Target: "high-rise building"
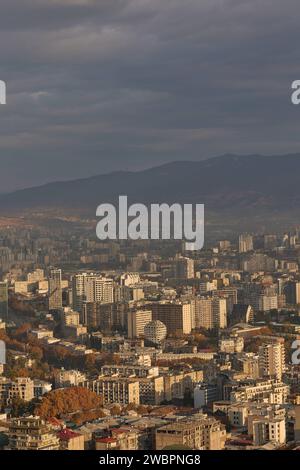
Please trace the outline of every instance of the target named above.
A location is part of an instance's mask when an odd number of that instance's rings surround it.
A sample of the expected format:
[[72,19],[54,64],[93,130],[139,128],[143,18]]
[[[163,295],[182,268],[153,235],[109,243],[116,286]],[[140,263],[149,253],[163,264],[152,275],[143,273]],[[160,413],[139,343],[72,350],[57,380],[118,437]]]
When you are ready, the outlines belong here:
[[113,279],[102,276],[100,274],[88,273],[75,274],[72,278],[72,296],[73,308],[83,314],[83,303],[86,302],[114,303],[114,283]]
[[170,334],[179,333],[188,334],[191,332],[192,324],[192,307],[191,302],[159,302],[153,303],[151,307],[153,315],[153,320],[159,320],[164,323],[167,328],[167,333]]
[[62,308],[62,276],[61,269],[51,269],[50,271],[49,282],[49,310],[57,310]]
[[285,284],[285,285],[283,289],[284,295],[285,293],[286,302],[287,304],[294,305],[300,304],[300,282],[298,281],[290,281]]
[[226,299],[226,303],[227,313],[231,314],[233,310],[235,304],[237,304],[237,289],[233,287],[222,287],[224,288],[213,290],[212,292],[212,296]]
[[241,234],[239,237],[239,252],[241,253],[245,253],[253,250],[253,238],[251,235],[247,234]]
[[85,289],[85,285],[86,273],[82,273],[84,274],[77,274],[73,276],[71,280],[72,290],[72,303],[73,309],[81,313],[82,313],[83,306],[83,302],[86,301]]
[[93,301],[91,302],[114,303],[114,283],[113,279],[108,278],[100,276],[92,276],[87,279],[86,286],[86,299],[88,302]]
[[82,323],[90,328],[100,328],[101,332],[111,333],[117,330],[122,330],[126,329],[127,321],[127,304],[122,302],[114,303],[90,302],[84,302],[83,304]]
[[176,278],[183,279],[190,279],[194,278],[194,260],[187,257],[181,257],[176,260],[175,265],[175,271],[174,273]]
[[283,372],[285,371],[285,357],[284,338],[273,338],[266,342],[259,347],[259,364],[260,374],[262,377],[267,376],[274,377],[281,382]]
[[204,328],[208,329],[219,328],[226,328],[227,324],[227,314],[226,299],[217,297],[209,298],[200,297],[196,299],[195,308],[195,328]]
[[144,336],[144,331],[145,327],[148,323],[152,321],[152,311],[150,310],[136,310],[138,311],[133,310],[128,312],[127,323],[128,337],[131,338],[137,338],[143,336]]
[[278,288],[276,284],[269,285],[265,286],[259,283],[250,283],[244,285],[244,291],[243,295],[244,299],[244,303],[251,305],[255,311],[262,311],[266,312],[278,308]]
[[0,318],[4,320],[8,320],[8,286],[6,282],[0,282]]
[[277,243],[277,236],[273,234],[265,234],[264,237],[264,248],[267,249],[273,249],[276,247]]
[[226,328],[227,326],[227,312],[226,299],[220,298],[213,298],[212,300],[213,322],[214,328]]

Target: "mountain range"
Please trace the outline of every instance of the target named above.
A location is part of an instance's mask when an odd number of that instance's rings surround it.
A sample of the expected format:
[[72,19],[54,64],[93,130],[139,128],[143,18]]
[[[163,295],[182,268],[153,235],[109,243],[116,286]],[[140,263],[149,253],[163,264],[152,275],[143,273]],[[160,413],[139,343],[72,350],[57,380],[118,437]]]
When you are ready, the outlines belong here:
[[149,204],[153,202],[204,203],[206,211],[219,216],[234,217],[285,217],[289,215],[291,220],[300,215],[300,154],[273,156],[252,155],[242,156],[228,154],[200,161],[179,161],[136,172],[122,171],[64,182],[55,182],[36,187],[20,190],[7,194],[0,195],[0,214],[20,212],[27,210],[43,210],[57,208],[72,212],[95,214],[96,208],[101,202],[116,202],[119,195],[127,195],[129,202],[140,202]]

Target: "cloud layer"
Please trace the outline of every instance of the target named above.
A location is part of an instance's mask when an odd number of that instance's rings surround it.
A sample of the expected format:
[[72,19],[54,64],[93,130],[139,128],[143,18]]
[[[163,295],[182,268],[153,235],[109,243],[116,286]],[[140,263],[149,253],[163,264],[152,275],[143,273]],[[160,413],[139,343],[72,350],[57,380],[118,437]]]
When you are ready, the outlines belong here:
[[300,12],[298,0],[139,0],[0,0],[0,79],[7,81],[8,105],[0,107],[0,192],[54,180],[86,176],[118,169],[140,169],[171,160],[195,160],[227,152],[242,153],[285,153],[299,151],[300,109],[290,103],[290,86],[292,81],[300,78],[298,44]]

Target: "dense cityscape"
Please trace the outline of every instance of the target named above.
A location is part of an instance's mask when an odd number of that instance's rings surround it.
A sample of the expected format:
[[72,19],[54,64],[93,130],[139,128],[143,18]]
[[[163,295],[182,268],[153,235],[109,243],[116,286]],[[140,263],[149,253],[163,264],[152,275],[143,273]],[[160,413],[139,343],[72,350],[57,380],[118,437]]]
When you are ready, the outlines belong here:
[[178,449],[209,450],[296,449],[300,440],[300,367],[293,358],[295,340],[300,339],[300,231],[296,229],[276,234],[244,233],[207,243],[201,251],[185,252],[183,243],[176,241],[98,241],[90,227],[84,229],[74,224],[72,234],[62,226],[28,226],[11,222],[10,226],[2,224],[0,236],[0,339],[6,344],[6,363],[1,365],[0,388],[0,448],[7,450],[159,450]]

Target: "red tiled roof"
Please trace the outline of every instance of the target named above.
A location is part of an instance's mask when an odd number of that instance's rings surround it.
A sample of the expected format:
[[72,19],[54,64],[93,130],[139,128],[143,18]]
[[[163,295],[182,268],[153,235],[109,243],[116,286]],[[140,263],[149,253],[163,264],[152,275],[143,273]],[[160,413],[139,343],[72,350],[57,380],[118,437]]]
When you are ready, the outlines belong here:
[[69,429],[65,428],[58,432],[57,435],[61,440],[69,440],[76,437],[79,437],[80,435],[79,433],[75,433],[75,432]]
[[54,417],[49,417],[47,421],[51,424],[57,426],[61,426],[63,425],[63,421],[60,420]]

